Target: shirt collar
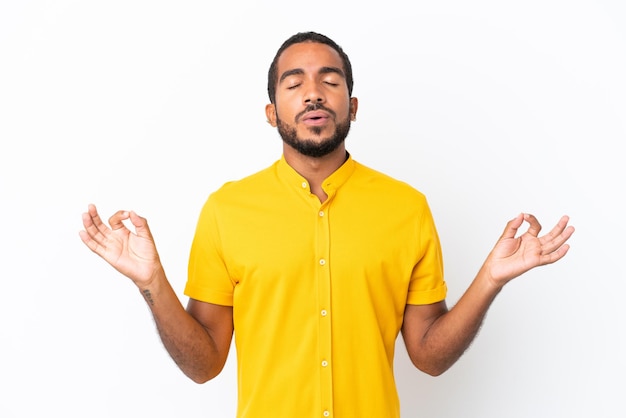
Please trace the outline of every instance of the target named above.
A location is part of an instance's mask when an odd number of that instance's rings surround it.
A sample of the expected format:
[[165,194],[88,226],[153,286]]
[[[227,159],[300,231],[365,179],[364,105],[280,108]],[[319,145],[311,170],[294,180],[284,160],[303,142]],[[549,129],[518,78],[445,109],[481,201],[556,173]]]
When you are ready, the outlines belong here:
[[[347,152],[347,159],[338,169],[325,179],[322,185],[325,192],[330,196],[345,183],[355,170],[355,166],[356,164],[351,155]],[[277,164],[277,172],[279,177],[290,185],[299,190],[304,190],[310,193],[310,187],[307,180],[290,166],[285,159],[283,154]]]

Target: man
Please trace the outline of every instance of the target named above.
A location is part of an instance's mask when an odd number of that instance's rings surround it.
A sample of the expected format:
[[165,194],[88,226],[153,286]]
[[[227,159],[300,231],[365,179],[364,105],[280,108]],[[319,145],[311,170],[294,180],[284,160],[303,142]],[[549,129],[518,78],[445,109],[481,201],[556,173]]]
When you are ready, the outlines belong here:
[[[282,158],[269,168],[236,182],[228,183],[210,196],[202,210],[192,246],[185,294],[190,298],[184,309],[166,278],[146,220],[133,212],[119,211],[109,219],[110,229],[104,224],[92,204],[83,216],[84,230],[79,234],[84,243],[137,285],[151,309],[163,343],[181,370],[198,384],[214,378],[223,368],[235,330],[238,366],[238,417],[398,417],[400,408],[392,371],[395,341],[401,330],[410,358],[417,368],[431,375],[440,375],[458,360],[474,338],[492,301],[508,281],[535,267],[556,262],[568,252],[567,241],[574,231],[565,215],[548,234],[538,237],[541,227],[535,216],[522,213],[507,223],[503,233],[464,295],[452,309],[446,307],[442,256],[436,229],[425,197],[410,186],[356,163],[346,151],[345,140],[358,109],[358,100],[352,96],[352,70],[348,57],[334,41],[320,34],[310,32],[293,35],[278,50],[267,77],[270,102],[265,108],[268,122],[279,131],[284,143]],[[129,218],[137,232],[130,232],[122,222]],[[515,237],[523,222],[529,223],[527,232]]]

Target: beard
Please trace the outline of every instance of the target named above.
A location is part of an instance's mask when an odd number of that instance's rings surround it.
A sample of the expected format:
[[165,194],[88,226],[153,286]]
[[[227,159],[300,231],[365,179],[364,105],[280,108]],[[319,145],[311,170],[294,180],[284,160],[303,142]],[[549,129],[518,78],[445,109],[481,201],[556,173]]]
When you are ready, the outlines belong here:
[[[334,133],[330,136],[321,140],[318,140],[298,137],[296,128],[284,123],[281,119],[277,117],[277,129],[284,143],[285,143],[303,155],[317,158],[325,156],[336,150],[345,140],[350,130],[350,119],[346,117],[346,121],[342,123],[337,123]],[[304,113],[319,109],[324,110],[334,117],[336,116],[335,112],[320,105],[312,105],[296,117],[296,122]],[[314,135],[319,136],[323,129],[322,127],[311,127],[310,130]]]

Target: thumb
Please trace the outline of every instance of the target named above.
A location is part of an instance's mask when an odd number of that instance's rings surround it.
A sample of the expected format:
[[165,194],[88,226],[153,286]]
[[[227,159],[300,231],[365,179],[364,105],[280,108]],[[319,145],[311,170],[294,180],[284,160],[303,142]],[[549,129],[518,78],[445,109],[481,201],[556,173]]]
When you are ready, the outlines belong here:
[[151,231],[150,230],[146,219],[140,216],[134,211],[129,211],[129,218],[136,230],[136,234],[140,237],[152,239]]
[[514,238],[519,228],[522,224],[524,220],[524,215],[525,214],[521,213],[507,223],[503,232],[500,239]]

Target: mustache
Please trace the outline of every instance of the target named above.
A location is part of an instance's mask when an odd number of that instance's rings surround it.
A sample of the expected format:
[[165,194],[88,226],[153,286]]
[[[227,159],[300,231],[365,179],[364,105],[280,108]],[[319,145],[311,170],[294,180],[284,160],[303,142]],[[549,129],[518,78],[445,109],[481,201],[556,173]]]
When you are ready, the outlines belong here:
[[303,115],[309,112],[313,111],[320,110],[324,111],[328,113],[334,118],[336,118],[336,113],[332,110],[324,106],[323,104],[319,103],[312,103],[314,104],[309,104],[304,110],[296,115],[296,121],[299,121]]

